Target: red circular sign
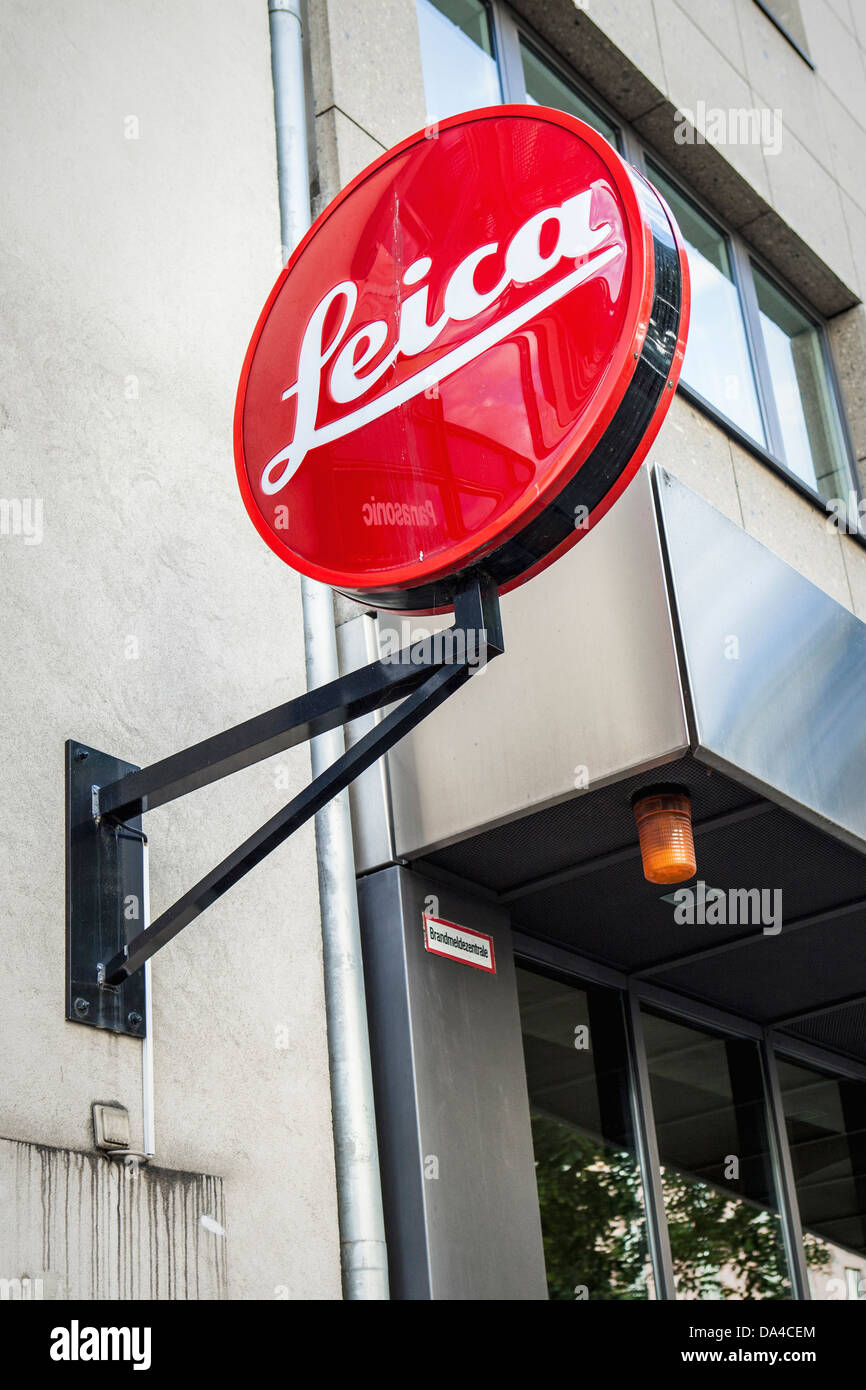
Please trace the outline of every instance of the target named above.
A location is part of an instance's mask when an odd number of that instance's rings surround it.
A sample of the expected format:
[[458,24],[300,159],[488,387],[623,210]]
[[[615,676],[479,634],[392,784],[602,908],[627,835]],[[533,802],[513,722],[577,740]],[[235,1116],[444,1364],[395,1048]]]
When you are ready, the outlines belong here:
[[675,221],[655,190],[592,128],[562,112],[524,106],[499,106],[454,117],[403,142],[363,171],[318,218],[283,270],[259,320],[244,363],[235,415],[235,455],[243,499],[258,531],[277,554],[300,572],[377,607],[416,612],[443,609],[472,574],[486,572],[503,591],[522,583],[587,533],[631,480],[659,427],[680,371],[688,317],[688,269]]

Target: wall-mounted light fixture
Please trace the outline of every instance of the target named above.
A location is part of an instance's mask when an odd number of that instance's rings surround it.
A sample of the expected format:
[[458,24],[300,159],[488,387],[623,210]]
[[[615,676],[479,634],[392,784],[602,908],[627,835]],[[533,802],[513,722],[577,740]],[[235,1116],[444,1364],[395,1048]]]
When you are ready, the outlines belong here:
[[644,875],[649,882],[657,884],[683,883],[695,876],[697,868],[692,828],[690,796],[684,787],[663,784],[640,789],[632,798],[632,806],[638,830]]

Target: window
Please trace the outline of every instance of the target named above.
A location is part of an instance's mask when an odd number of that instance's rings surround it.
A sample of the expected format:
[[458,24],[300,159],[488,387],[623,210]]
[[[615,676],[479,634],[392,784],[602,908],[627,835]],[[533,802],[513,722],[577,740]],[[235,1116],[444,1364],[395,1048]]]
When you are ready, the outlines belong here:
[[500,85],[493,47],[490,23],[486,6],[476,0],[417,0],[423,74],[428,120],[432,122],[463,111],[499,103],[501,99]]
[[591,125],[609,141],[616,146],[616,131],[614,126],[559,76],[552,66],[542,58],[521,38],[520,47],[527,102],[564,110]]
[[[554,977],[537,956],[531,968],[518,964],[516,974],[546,1273],[551,1300],[639,1301],[664,1296],[687,1300],[787,1301],[804,1295],[807,1280],[812,1299],[866,1300],[866,1080],[834,1075],[832,1058],[825,1071],[785,1057],[771,1058],[768,1041],[727,1031],[717,1015],[707,1020],[699,1003],[689,1006],[689,1018],[678,1013],[684,1001],[671,999],[677,1015],[665,1011],[658,989],[650,1002],[633,997],[625,980],[620,989]],[[659,1167],[649,1167],[656,1148]]]
[[760,1057],[757,1044],[749,1039],[719,1037],[643,1010],[642,1019],[677,1297],[688,1299],[791,1299],[792,1293],[770,1161]]
[[816,1300],[862,1297],[866,1291],[866,1082],[829,1076],[798,1063],[779,1059],[778,1074],[807,1258],[811,1295]]
[[[545,55],[545,45],[499,0],[417,0],[426,98],[430,120],[506,99],[550,106],[567,111],[590,124],[612,143],[621,146],[627,158],[650,178],[671,205],[687,244],[692,283],[691,325],[681,381],[684,394],[715,418],[750,451],[789,478],[801,492],[821,503],[859,497],[859,486],[836,394],[822,325],[761,267],[741,239],[712,218],[646,154],[636,134],[620,124],[570,80],[561,64]],[[809,62],[797,3],[791,0],[761,6]]]
[[759,443],[766,444],[747,341],[743,312],[733,274],[728,239],[672,185],[656,166],[648,163],[647,174],[670,205],[688,248],[692,301],[690,333],[681,378],[707,401]]
[[632,1130],[623,1021],[619,997],[611,991],[578,988],[518,969],[517,976],[548,1287],[551,1300],[643,1300],[653,1295],[642,1185]]
[[808,44],[801,14],[799,0],[755,0],[761,10],[810,67],[814,67],[808,52]]
[[849,485],[844,446],[838,414],[829,384],[819,331],[794,302],[757,267],[753,267],[762,336],[767,357],[783,457],[787,467],[812,489],[826,498],[844,497]]

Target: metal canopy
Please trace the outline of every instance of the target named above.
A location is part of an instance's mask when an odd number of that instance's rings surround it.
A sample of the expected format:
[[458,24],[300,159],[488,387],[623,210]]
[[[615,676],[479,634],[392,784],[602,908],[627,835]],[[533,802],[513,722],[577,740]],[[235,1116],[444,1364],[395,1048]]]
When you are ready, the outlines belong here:
[[657,510],[691,749],[664,767],[663,778],[687,784],[692,796],[699,879],[711,890],[765,890],[767,907],[780,906],[781,931],[736,921],[676,922],[670,892],[644,881],[629,800],[634,789],[651,785],[658,773],[648,769],[426,855],[429,866],[473,880],[509,908],[515,928],[615,970],[630,980],[663,988],[777,1031],[866,1062],[866,625],[662,469],[654,471]]
[[682,782],[691,792],[699,877],[710,888],[769,888],[781,891],[782,930],[766,936],[760,925],[677,924],[670,890],[644,880],[629,799],[633,790],[653,782],[654,773],[643,774],[471,838],[426,857],[418,866],[474,883],[482,894],[508,907],[515,929],[598,963],[626,977],[653,983],[687,997],[866,1062],[866,857],[689,755],[665,768],[665,778]]
[[710,888],[775,888],[780,891],[784,922],[779,934],[765,934],[759,924],[677,924],[670,889],[645,882],[630,807],[630,792],[652,783],[653,773],[644,773],[443,849],[423,861],[428,870],[455,874],[509,908],[515,928],[635,979],[649,981],[689,998],[866,1061],[866,857],[689,755],[664,769],[664,775],[686,784],[692,797],[699,878]]
[[661,468],[654,475],[672,607],[678,632],[682,680],[688,696],[691,747],[703,759],[866,853],[866,624]]
[[[507,596],[516,654],[410,738],[387,761],[387,776],[356,803],[356,824],[380,826],[377,845],[362,836],[361,873],[395,858],[473,887],[508,909],[515,929],[638,985],[701,1002],[739,1020],[866,1060],[866,625],[665,471],[640,477],[599,530],[533,585],[536,603],[526,615],[520,593]],[[710,888],[781,893],[781,932],[765,935],[760,923],[677,923],[672,902],[643,878],[629,795],[656,780],[685,782],[692,794],[699,878]],[[580,763],[590,774],[588,791],[572,781]]]

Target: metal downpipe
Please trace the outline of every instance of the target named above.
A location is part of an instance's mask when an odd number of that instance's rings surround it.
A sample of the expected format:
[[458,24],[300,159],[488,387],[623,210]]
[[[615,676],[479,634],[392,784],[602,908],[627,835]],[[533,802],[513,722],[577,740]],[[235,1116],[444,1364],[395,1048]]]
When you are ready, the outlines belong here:
[[[347,791],[331,801],[316,817],[316,836],[340,1239],[343,1292],[345,1299],[383,1300],[389,1297],[387,1262],[351,826]],[[281,235],[285,260],[310,225],[310,210],[301,0],[268,0],[277,147]],[[339,676],[332,594],[327,587],[301,577],[307,683],[311,689]],[[314,777],[345,751],[344,731],[340,727],[311,741],[312,770]]]

